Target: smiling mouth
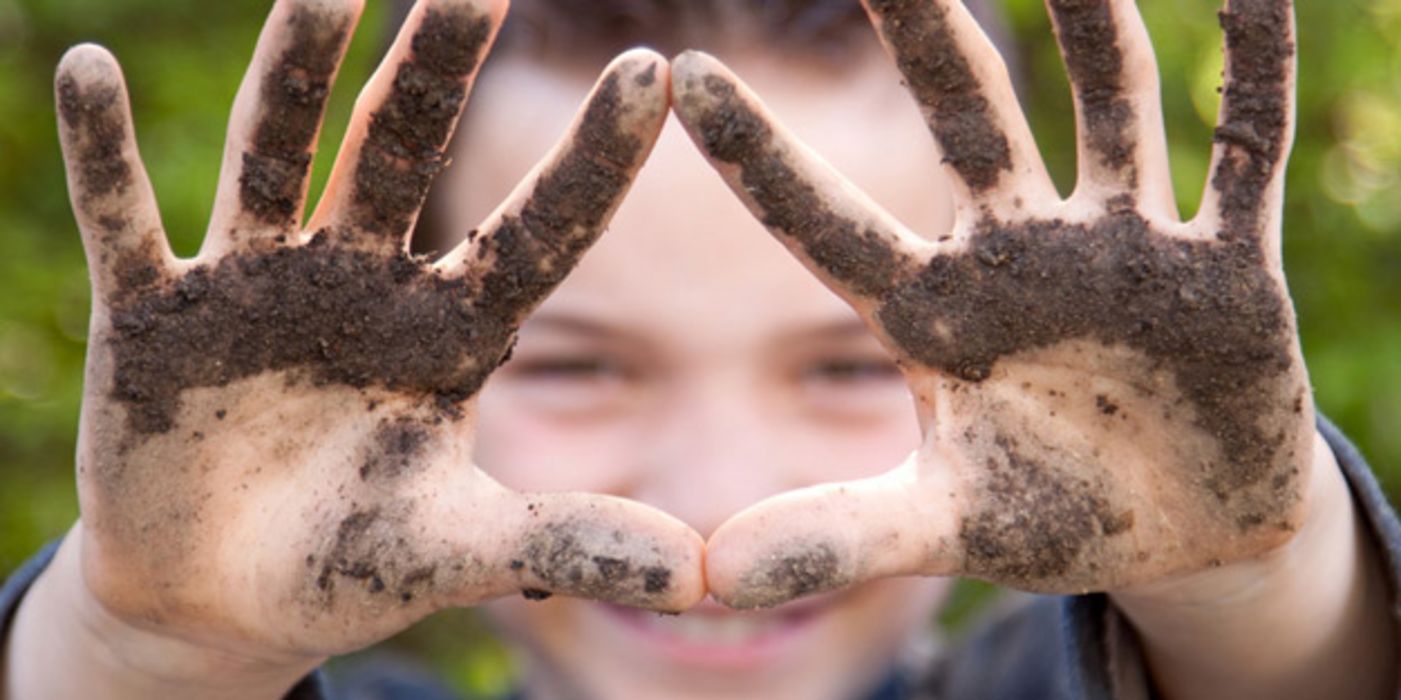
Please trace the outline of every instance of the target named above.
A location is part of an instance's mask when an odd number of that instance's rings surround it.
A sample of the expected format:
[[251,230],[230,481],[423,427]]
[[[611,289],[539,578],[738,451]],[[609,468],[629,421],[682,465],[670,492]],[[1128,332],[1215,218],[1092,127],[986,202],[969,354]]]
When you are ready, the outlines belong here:
[[710,601],[679,615],[661,615],[648,611],[602,603],[596,604],[606,618],[639,642],[641,646],[670,661],[688,666],[737,670],[767,664],[786,654],[806,638],[817,622],[834,609],[839,596],[819,596],[764,611],[734,611]]

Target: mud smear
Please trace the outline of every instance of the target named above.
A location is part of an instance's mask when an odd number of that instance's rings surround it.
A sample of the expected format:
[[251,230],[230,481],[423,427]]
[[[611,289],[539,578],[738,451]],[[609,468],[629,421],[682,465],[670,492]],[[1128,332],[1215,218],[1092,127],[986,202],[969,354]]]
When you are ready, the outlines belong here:
[[407,416],[400,416],[393,419],[382,419],[370,439],[370,445],[363,458],[358,472],[362,480],[393,480],[411,471],[418,463],[431,436],[420,420]]
[[931,130],[942,151],[944,159],[975,193],[994,187],[1002,175],[1011,171],[1010,147],[995,118],[995,113],[948,23],[947,12],[936,3],[928,0],[870,0],[868,7],[881,18],[879,29],[892,50],[896,63],[910,90],[929,120]]
[[994,438],[1000,458],[988,458],[981,483],[982,495],[975,500],[987,506],[963,520],[960,535],[965,551],[965,570],[971,574],[1007,583],[1028,583],[1061,577],[1074,569],[1084,549],[1096,547],[1104,538],[1124,534],[1134,527],[1133,511],[1115,513],[1103,488],[1078,478],[1056,473],[1020,452],[1016,440],[1000,434]]
[[641,87],[651,87],[655,82],[657,65],[653,64],[645,71],[637,75],[634,79],[637,85]]
[[124,214],[105,211],[96,200],[113,195],[122,195],[133,183],[133,174],[124,154],[127,141],[127,125],[120,89],[110,85],[90,85],[83,89],[71,75],[61,75],[57,81],[58,108],[70,143],[74,148],[79,185],[78,201],[86,218],[96,221],[100,230],[96,239],[107,249],[99,260],[90,261],[90,265],[107,267],[118,289],[106,291],[119,294],[151,287],[161,279],[160,253],[154,240],[143,240],[133,247],[128,233],[132,222]]
[[1267,271],[1261,250],[1248,241],[1216,242],[1174,240],[1151,232],[1146,221],[1134,214],[1117,214],[1089,226],[1037,220],[1015,225],[986,220],[979,226],[966,253],[934,258],[913,282],[886,298],[876,316],[893,341],[912,359],[971,382],[986,380],[999,358],[1073,339],[1092,339],[1106,346],[1122,344],[1141,352],[1156,369],[1169,371],[1196,412],[1196,425],[1218,442],[1222,455],[1207,486],[1223,499],[1236,490],[1257,483],[1273,470],[1285,445],[1280,430],[1294,418],[1292,404],[1299,389],[1290,383],[1292,322],[1283,304],[1284,292]]
[[1223,99],[1223,119],[1215,134],[1215,141],[1222,146],[1220,159],[1211,184],[1220,194],[1219,215],[1224,227],[1217,235],[1224,239],[1262,235],[1260,217],[1265,208],[1264,193],[1281,164],[1289,120],[1289,78],[1294,46],[1289,40],[1289,3],[1277,0],[1261,0],[1252,2],[1230,2],[1230,10],[1220,13],[1228,57],[1227,78]]
[[315,585],[328,607],[335,600],[339,588],[348,584],[367,594],[395,599],[406,605],[431,590],[438,574],[436,565],[414,564],[406,558],[406,541],[393,536],[393,529],[378,508],[354,511],[340,522],[330,551],[320,560],[313,556],[307,558],[308,567],[318,568]]
[[852,577],[842,569],[840,558],[833,547],[826,543],[792,545],[788,549],[794,553],[770,556],[756,569],[744,575],[739,593],[725,602],[736,609],[770,607],[806,595],[840,588],[851,583]]
[[482,305],[506,316],[521,315],[546,296],[565,276],[602,232],[607,217],[631,182],[630,174],[645,150],[642,140],[620,127],[628,106],[623,104],[618,74],[611,74],[603,81],[586,108],[584,117],[565,156],[539,178],[527,202],[517,216],[505,216],[495,230],[488,232],[478,247],[479,254],[492,256],[493,266],[482,277]]
[[[644,604],[655,601],[671,590],[671,569],[655,561],[639,562],[624,554],[616,553],[617,545],[624,545],[621,533],[615,533],[608,543],[593,543],[587,534],[592,529],[575,523],[554,523],[546,526],[528,540],[518,566],[512,561],[513,570],[526,569],[555,592],[589,598],[629,604]],[[603,549],[613,549],[614,554],[603,554]],[[613,544],[612,548],[603,547],[602,544]]]
[[1101,0],[1055,0],[1050,2],[1070,81],[1075,86],[1088,147],[1105,168],[1120,173],[1130,188],[1136,185],[1137,173],[1132,167],[1134,150],[1129,131],[1136,117],[1125,94],[1123,57],[1116,25],[1108,3]]
[[707,153],[715,160],[740,166],[742,183],[747,191],[763,208],[762,223],[798,241],[809,258],[852,291],[870,297],[882,297],[899,285],[902,271],[914,271],[915,262],[894,250],[878,233],[832,211],[825,200],[796,172],[785,155],[775,147],[771,130],[765,121],[739,97],[733,84],[718,76],[705,77],[703,87],[716,101],[714,106],[692,116],[695,129]]
[[514,327],[470,305],[471,286],[461,279],[446,279],[407,255],[379,256],[332,246],[323,231],[306,246],[225,257],[217,266],[197,268],[156,294],[147,294],[113,306],[110,345],[115,364],[113,397],[127,407],[129,426],[138,433],[150,434],[170,431],[185,388],[219,386],[268,371],[292,371],[294,379],[356,387],[380,387],[430,400],[446,416],[457,417],[457,404],[474,395],[508,350]]
[[71,75],[63,75],[58,79],[57,88],[59,111],[65,125],[72,133],[70,140],[78,144],[77,159],[82,200],[104,196],[125,190],[132,182],[132,173],[124,155],[127,138],[121,91],[115,86],[94,84],[82,89]]
[[385,103],[372,115],[355,173],[353,225],[365,231],[396,239],[407,232],[435,176],[446,166],[444,149],[466,98],[466,78],[474,71],[491,35],[491,19],[468,8],[428,9],[412,41],[412,57],[399,66]]
[[323,116],[333,76],[349,35],[350,21],[347,17],[316,12],[304,7],[296,7],[287,22],[290,28],[289,46],[263,77],[260,95],[261,114],[253,135],[251,149],[242,154],[243,168],[239,178],[241,205],[262,223],[287,227],[296,225],[295,216],[305,188],[316,135]]

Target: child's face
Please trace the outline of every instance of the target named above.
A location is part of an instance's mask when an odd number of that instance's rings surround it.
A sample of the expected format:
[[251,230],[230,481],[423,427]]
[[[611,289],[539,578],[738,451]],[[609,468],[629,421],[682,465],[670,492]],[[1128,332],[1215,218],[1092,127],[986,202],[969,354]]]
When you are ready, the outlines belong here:
[[[789,256],[739,204],[672,121],[608,232],[575,271],[522,328],[513,359],[495,375],[482,396],[477,460],[507,486],[527,490],[585,490],[633,498],[664,509],[707,535],[735,512],[766,497],[804,485],[874,475],[899,463],[920,441],[913,406],[900,373],[854,313]],[[929,620],[945,586],[936,580],[890,580],[760,613],[736,614],[710,603],[674,619],[561,597],[541,603],[506,600],[491,610],[503,631],[530,650],[527,685],[542,696],[595,697],[843,698],[858,693],[888,670],[901,644]],[[839,76],[758,58],[726,57],[791,127],[909,226],[930,236],[947,228],[952,215],[930,139],[892,70],[875,54],[868,65]],[[477,87],[460,150],[445,182],[448,220],[458,234],[470,230],[550,145],[588,88],[587,81],[544,71],[522,60],[505,60],[490,70]]]

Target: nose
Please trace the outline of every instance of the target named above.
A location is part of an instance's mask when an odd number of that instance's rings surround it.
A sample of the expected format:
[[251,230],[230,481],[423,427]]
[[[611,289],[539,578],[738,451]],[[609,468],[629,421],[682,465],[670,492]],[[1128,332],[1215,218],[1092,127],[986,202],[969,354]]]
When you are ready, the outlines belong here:
[[771,411],[766,411],[762,382],[741,372],[706,375],[683,383],[649,421],[644,448],[639,450],[640,467],[631,497],[665,510],[707,536],[730,516],[764,498],[804,484],[794,459],[783,448],[785,441]]

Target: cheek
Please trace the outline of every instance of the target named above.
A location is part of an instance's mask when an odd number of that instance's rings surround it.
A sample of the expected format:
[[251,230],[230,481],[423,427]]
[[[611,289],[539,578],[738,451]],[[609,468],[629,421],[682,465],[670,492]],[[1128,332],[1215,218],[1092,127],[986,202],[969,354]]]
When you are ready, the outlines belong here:
[[801,482],[816,483],[857,479],[878,475],[899,465],[921,442],[915,410],[907,390],[901,385],[879,398],[879,402],[857,420],[847,416],[836,417],[807,414],[794,417],[787,432],[778,443],[783,450],[790,451],[790,462],[803,472]]
[[489,383],[481,393],[476,446],[474,454],[477,465],[509,488],[526,491],[584,491],[619,494],[630,480],[628,455],[636,452],[639,429],[633,421],[621,418],[606,420],[579,420],[564,418],[534,408],[503,383]]

